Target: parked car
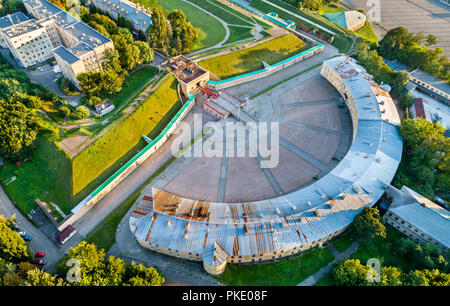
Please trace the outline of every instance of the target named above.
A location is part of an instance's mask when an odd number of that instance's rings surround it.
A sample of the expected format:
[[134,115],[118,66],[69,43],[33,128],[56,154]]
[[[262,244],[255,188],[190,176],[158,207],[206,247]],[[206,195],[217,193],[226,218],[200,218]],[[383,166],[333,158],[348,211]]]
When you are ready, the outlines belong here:
[[42,266],[43,265],[45,265],[46,261],[45,259],[35,259],[33,262],[34,264]]
[[45,252],[37,252],[37,254],[36,252],[34,256],[38,258],[41,257],[45,257]]
[[23,237],[22,238],[26,241],[31,241],[32,239],[32,237],[28,235],[27,235]]
[[19,231],[19,235],[23,238],[25,235],[26,237],[26,232],[24,231]]

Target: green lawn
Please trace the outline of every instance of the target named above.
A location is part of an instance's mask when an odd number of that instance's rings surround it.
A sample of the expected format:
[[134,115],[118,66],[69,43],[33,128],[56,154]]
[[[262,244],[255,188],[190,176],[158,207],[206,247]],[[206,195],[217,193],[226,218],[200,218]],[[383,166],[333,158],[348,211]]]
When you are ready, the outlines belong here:
[[160,122],[170,109],[179,102],[176,88],[177,82],[173,76],[169,76],[145,101],[140,104],[137,110],[115,127],[93,143],[84,150],[73,159],[73,194],[75,195],[79,192],[106,170],[114,164],[131,149],[136,146],[141,142],[142,135],[148,135]]
[[[43,201],[56,203],[65,213],[69,213],[72,207],[71,186],[72,171],[70,158],[52,142],[44,137],[40,137],[37,148],[34,153],[30,161],[24,163],[19,167],[14,164],[6,162],[0,169],[0,180],[4,189],[15,204],[25,214],[27,214],[38,205],[34,201],[38,198]],[[12,176],[16,176],[16,180],[7,185],[6,183]]]
[[342,53],[347,53],[350,49],[352,45],[353,41],[352,37],[346,36],[335,36],[332,45],[335,47]]
[[199,41],[193,49],[196,50],[213,46],[222,41],[226,34],[225,28],[223,26],[220,22],[189,4],[180,0],[162,0],[158,1],[152,0],[137,0],[138,3],[151,8],[160,5],[164,7],[167,10],[181,9],[185,14],[187,18],[193,25],[199,29]]
[[233,52],[228,54],[211,58],[200,62],[200,65],[206,69],[214,73],[218,78],[227,78],[248,72],[255,71],[263,68],[263,61],[269,64],[273,64],[292,56],[306,49],[307,47],[305,43],[294,35],[290,33],[245,50]]
[[346,11],[346,9],[342,7],[337,4],[331,3],[333,4],[323,5],[317,13],[318,13],[321,15],[329,13],[337,12]]
[[146,83],[148,83],[158,72],[157,68],[149,66],[145,66],[135,71],[127,76],[123,82],[121,91],[117,94],[108,97],[114,104],[117,109],[124,104],[128,103],[132,99],[142,90]]
[[354,241],[351,236],[350,230],[349,232],[348,230],[343,233],[339,235],[331,241],[331,242],[340,253],[341,253],[348,249]]
[[256,265],[228,265],[224,273],[217,277],[218,281],[231,286],[294,286],[318,271],[329,263],[334,260],[334,257],[328,248],[315,248],[296,255],[292,259],[284,260],[275,263]]
[[373,27],[371,23],[367,21],[366,20],[365,26],[356,32],[357,34],[362,36],[362,37],[370,42],[374,43],[378,42],[378,39],[376,35]]

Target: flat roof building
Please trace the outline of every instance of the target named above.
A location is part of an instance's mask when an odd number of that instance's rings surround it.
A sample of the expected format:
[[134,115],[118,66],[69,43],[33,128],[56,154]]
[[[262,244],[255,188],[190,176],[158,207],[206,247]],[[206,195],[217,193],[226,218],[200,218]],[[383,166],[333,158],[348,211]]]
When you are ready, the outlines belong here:
[[92,4],[101,10],[109,14],[113,19],[118,20],[118,16],[120,15],[131,22],[134,28],[141,31],[145,33],[147,29],[152,23],[151,10],[130,1],[126,0],[89,0],[87,4]]
[[353,220],[356,215],[365,207],[374,205],[383,194],[393,178],[401,159],[402,151],[402,140],[396,126],[400,121],[393,103],[385,89],[377,85],[365,71],[351,59],[347,57],[338,57],[324,62],[321,73],[340,93],[346,101],[353,118],[354,137],[350,149],[336,167],[315,182],[305,187],[275,198],[245,203],[218,203],[184,198],[155,188],[146,188],[130,217],[129,225],[137,240],[143,247],[172,256],[203,262],[204,269],[211,274],[219,274],[223,272],[227,263],[252,263],[289,256],[321,244],[342,232]]

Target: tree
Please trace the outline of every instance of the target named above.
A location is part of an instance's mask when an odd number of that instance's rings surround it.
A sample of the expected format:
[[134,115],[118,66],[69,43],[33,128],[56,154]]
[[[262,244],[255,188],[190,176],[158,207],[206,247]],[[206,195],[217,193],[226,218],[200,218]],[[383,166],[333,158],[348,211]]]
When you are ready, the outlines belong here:
[[64,118],[68,118],[70,116],[71,112],[71,110],[66,106],[61,106],[59,109],[59,111],[62,117]]
[[74,114],[77,118],[82,119],[89,117],[90,113],[90,112],[87,108],[83,106],[79,106],[76,110]]
[[25,158],[30,153],[34,146],[39,130],[38,120],[34,112],[21,103],[12,101],[4,101],[0,100],[0,149],[6,158],[12,160],[19,160]]
[[89,95],[93,95],[98,94],[101,90],[100,82],[101,78],[101,73],[99,72],[88,72],[84,73],[81,73],[77,75],[77,77],[80,87],[85,94]]
[[413,104],[413,102],[414,98],[412,94],[408,93],[409,94],[401,94],[398,99],[400,106],[404,108],[409,107]]
[[171,53],[178,54],[188,52],[193,46],[195,42],[198,38],[198,31],[191,23],[187,21],[185,14],[180,10],[173,10],[168,16],[169,21],[172,29],[172,36],[170,39],[170,45],[174,51]]
[[127,275],[130,277],[127,283],[132,286],[160,286],[164,284],[165,280],[160,274],[154,267],[146,267],[141,264],[137,264],[133,261],[127,268]]
[[122,82],[119,75],[111,69],[107,69],[106,71],[101,74],[101,85],[102,91],[108,94],[113,94],[121,91],[122,86]]
[[358,259],[349,259],[338,265],[332,272],[332,276],[337,286],[365,286],[369,285],[367,278],[368,272],[372,269],[368,266],[362,265]]
[[117,73],[118,75],[123,76],[126,74],[126,70],[123,69],[121,64],[119,52],[115,49],[113,50],[108,50],[105,54],[103,64],[103,68],[106,70],[110,69]]
[[25,242],[19,234],[11,229],[8,225],[7,220],[0,216],[0,258],[12,262],[17,262],[26,261],[29,257],[29,251],[27,250],[27,246]]
[[386,238],[386,230],[385,226],[381,222],[379,210],[377,208],[369,207],[365,207],[355,218],[352,225],[352,230],[357,240],[362,243],[368,243],[372,238],[379,237]]
[[429,123],[426,119],[422,118],[416,118],[414,119],[409,119],[403,120],[399,127],[399,131],[401,135],[404,139],[408,147],[414,150],[422,143],[427,139],[437,138],[441,138],[446,130],[438,123]]
[[395,267],[383,267],[380,274],[381,274],[381,280],[380,285],[383,286],[402,286],[402,272]]
[[85,100],[85,104],[86,104],[91,107],[95,107],[95,105],[99,104],[101,102],[101,98],[97,96],[87,96]]
[[78,259],[80,263],[80,282],[74,285],[87,285],[103,283],[102,278],[101,272],[103,267],[103,263],[105,256],[105,251],[102,249],[98,249],[95,244],[90,244],[85,241],[81,241],[81,242],[70,250],[67,254],[56,266],[57,269],[60,275],[66,275],[69,269],[66,265],[67,261],[72,258]]
[[35,268],[28,271],[24,282],[26,286],[65,286],[66,284],[63,279],[59,278],[41,270],[35,267]]
[[147,42],[139,41],[137,41],[133,43],[139,50],[139,54],[138,63],[141,64],[145,64],[149,63],[153,61],[153,57],[154,55],[153,50],[152,50]]
[[321,8],[322,4],[322,0],[300,0],[299,3],[299,8],[302,9],[307,9],[313,11],[317,11]]
[[6,286],[21,286],[23,283],[23,281],[18,274],[9,272],[3,276],[3,285]]
[[148,38],[154,47],[159,48],[166,48],[168,44],[169,39],[172,35],[172,31],[170,23],[167,19],[163,10],[156,7],[152,12],[152,23],[147,30]]

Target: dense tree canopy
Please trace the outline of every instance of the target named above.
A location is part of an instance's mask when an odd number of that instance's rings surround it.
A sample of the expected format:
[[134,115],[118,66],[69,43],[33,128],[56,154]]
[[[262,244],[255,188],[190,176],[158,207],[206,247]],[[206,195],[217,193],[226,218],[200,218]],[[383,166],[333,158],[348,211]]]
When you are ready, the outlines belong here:
[[362,243],[368,243],[372,239],[376,237],[386,237],[386,229],[384,225],[381,221],[380,213],[378,209],[374,207],[365,207],[354,219],[352,226],[352,230],[356,239]]
[[18,233],[14,231],[10,228],[11,224],[11,220],[7,220],[0,215],[0,258],[12,262],[18,262],[26,260],[29,258],[29,253],[25,242]]
[[19,0],[0,0],[0,17],[2,17],[6,15],[11,14],[18,11],[26,12],[23,2]]
[[399,127],[399,132],[403,136],[405,143],[405,153],[394,180],[394,185],[399,188],[404,185],[406,185],[425,196],[433,200],[434,196],[434,192],[436,188],[450,190],[450,139],[444,136],[444,128],[438,123],[431,123],[422,118],[404,119]]
[[442,47],[429,48],[437,43],[436,35],[424,35],[423,31],[416,34],[409,32],[407,28],[400,26],[387,32],[379,43],[378,51],[382,56],[392,60],[397,59],[411,68],[414,69],[418,68],[428,72],[434,75],[450,82],[450,64],[447,57],[443,53]]
[[93,244],[82,241],[78,245],[71,249],[65,257],[57,264],[57,268],[61,275],[66,275],[70,267],[66,266],[67,261],[71,258],[75,258],[79,260],[80,264],[80,281],[72,284],[74,285],[93,286],[111,286],[132,285],[159,286],[163,284],[165,280],[154,267],[146,267],[142,265],[137,265],[133,262],[130,264],[125,263],[122,259],[110,256],[105,260],[105,253],[103,249],[99,249]]
[[152,24],[147,31],[149,40],[156,48],[161,49],[166,53],[170,55],[175,55],[189,52],[192,48],[198,39],[198,31],[191,23],[187,21],[185,14],[180,10],[173,10],[167,17],[163,9],[155,8],[153,11],[152,20]]
[[40,131],[52,131],[50,125],[46,125],[40,116],[38,116],[38,109],[41,108],[44,101],[58,101],[58,96],[35,84],[31,83],[26,74],[22,71],[14,69],[3,57],[0,57],[0,152],[8,159],[15,161],[26,158],[30,154]]

